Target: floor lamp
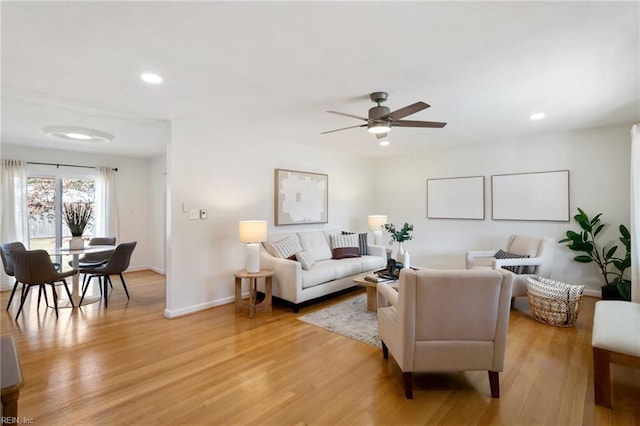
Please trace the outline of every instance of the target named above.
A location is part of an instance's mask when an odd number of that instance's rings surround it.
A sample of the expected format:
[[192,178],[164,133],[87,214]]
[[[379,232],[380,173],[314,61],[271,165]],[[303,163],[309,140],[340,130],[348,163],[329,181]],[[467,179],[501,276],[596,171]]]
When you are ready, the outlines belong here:
[[248,221],[239,221],[239,238],[241,242],[247,243],[246,252],[246,271],[249,273],[256,273],[260,272],[260,243],[267,240],[267,225],[266,221],[260,220],[252,220]]
[[383,245],[382,238],[382,226],[387,223],[388,220],[386,215],[368,215],[368,225],[369,229],[373,231],[374,237],[374,245]]

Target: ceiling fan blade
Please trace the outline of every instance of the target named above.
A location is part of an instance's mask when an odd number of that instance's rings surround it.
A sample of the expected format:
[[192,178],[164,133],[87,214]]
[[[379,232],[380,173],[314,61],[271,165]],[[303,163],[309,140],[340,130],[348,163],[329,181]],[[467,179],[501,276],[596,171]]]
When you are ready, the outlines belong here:
[[346,113],[339,112],[335,111],[325,111],[329,113],[330,113],[344,116],[359,119],[364,120],[368,122],[371,121],[367,118],[358,116]]
[[445,127],[447,123],[441,122],[420,121],[404,120],[397,121],[392,121],[391,124],[392,127],[413,127],[434,128],[440,128]]
[[361,125],[356,125],[343,128],[336,129],[328,131],[323,132],[320,134],[326,134],[339,131],[345,130],[358,127],[366,127],[367,125],[368,124],[365,124]]
[[380,117],[380,119],[387,119],[398,120],[412,114],[430,107],[431,106],[423,102],[417,102],[415,103],[391,112]]

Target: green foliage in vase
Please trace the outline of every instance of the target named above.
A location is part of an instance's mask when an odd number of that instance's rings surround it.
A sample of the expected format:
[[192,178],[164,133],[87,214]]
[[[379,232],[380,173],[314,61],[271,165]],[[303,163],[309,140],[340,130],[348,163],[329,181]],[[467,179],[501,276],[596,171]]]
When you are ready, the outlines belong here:
[[414,229],[413,225],[409,225],[408,223],[404,223],[403,227],[398,231],[393,224],[388,223],[383,225],[384,229],[391,234],[390,244],[393,244],[393,242],[402,242],[407,241],[413,239],[413,237],[410,233]]
[[81,236],[89,223],[93,215],[93,205],[90,203],[63,203],[63,215],[65,222],[69,228],[72,236]]
[[596,263],[605,281],[605,285],[616,286],[619,292],[626,300],[630,300],[630,281],[624,278],[625,271],[631,266],[631,236],[629,230],[623,225],[619,226],[620,235],[619,240],[625,248],[625,257],[616,257],[617,245],[608,247],[598,245],[597,238],[606,225],[600,222],[601,212],[591,219],[582,209],[578,208],[578,214],[574,216],[574,220],[580,225],[582,232],[567,230],[566,237],[558,242],[566,244],[569,249],[584,253],[574,257],[574,261],[582,263]]

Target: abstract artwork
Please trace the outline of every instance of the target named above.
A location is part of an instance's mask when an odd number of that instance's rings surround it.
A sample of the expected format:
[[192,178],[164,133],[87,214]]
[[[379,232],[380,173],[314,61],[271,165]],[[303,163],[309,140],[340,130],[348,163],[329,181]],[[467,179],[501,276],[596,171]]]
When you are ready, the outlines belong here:
[[275,226],[282,225],[324,223],[328,223],[328,175],[322,174],[281,169],[275,169]]

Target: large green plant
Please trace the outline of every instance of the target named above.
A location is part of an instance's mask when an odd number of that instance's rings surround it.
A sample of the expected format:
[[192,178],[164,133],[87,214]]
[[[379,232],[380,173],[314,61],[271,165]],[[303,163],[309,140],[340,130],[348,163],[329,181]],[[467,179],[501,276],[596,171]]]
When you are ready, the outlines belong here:
[[566,232],[566,237],[558,242],[567,243],[567,247],[572,250],[585,253],[581,255],[575,256],[573,260],[582,263],[596,263],[604,279],[606,285],[617,287],[619,292],[626,300],[630,300],[630,281],[624,278],[625,271],[631,266],[631,237],[627,228],[623,225],[619,226],[620,235],[619,240],[625,248],[625,257],[616,257],[617,245],[609,247],[599,246],[597,238],[606,225],[600,222],[601,212],[591,219],[582,209],[578,208],[578,214],[573,217],[582,229],[580,233],[570,230]]

